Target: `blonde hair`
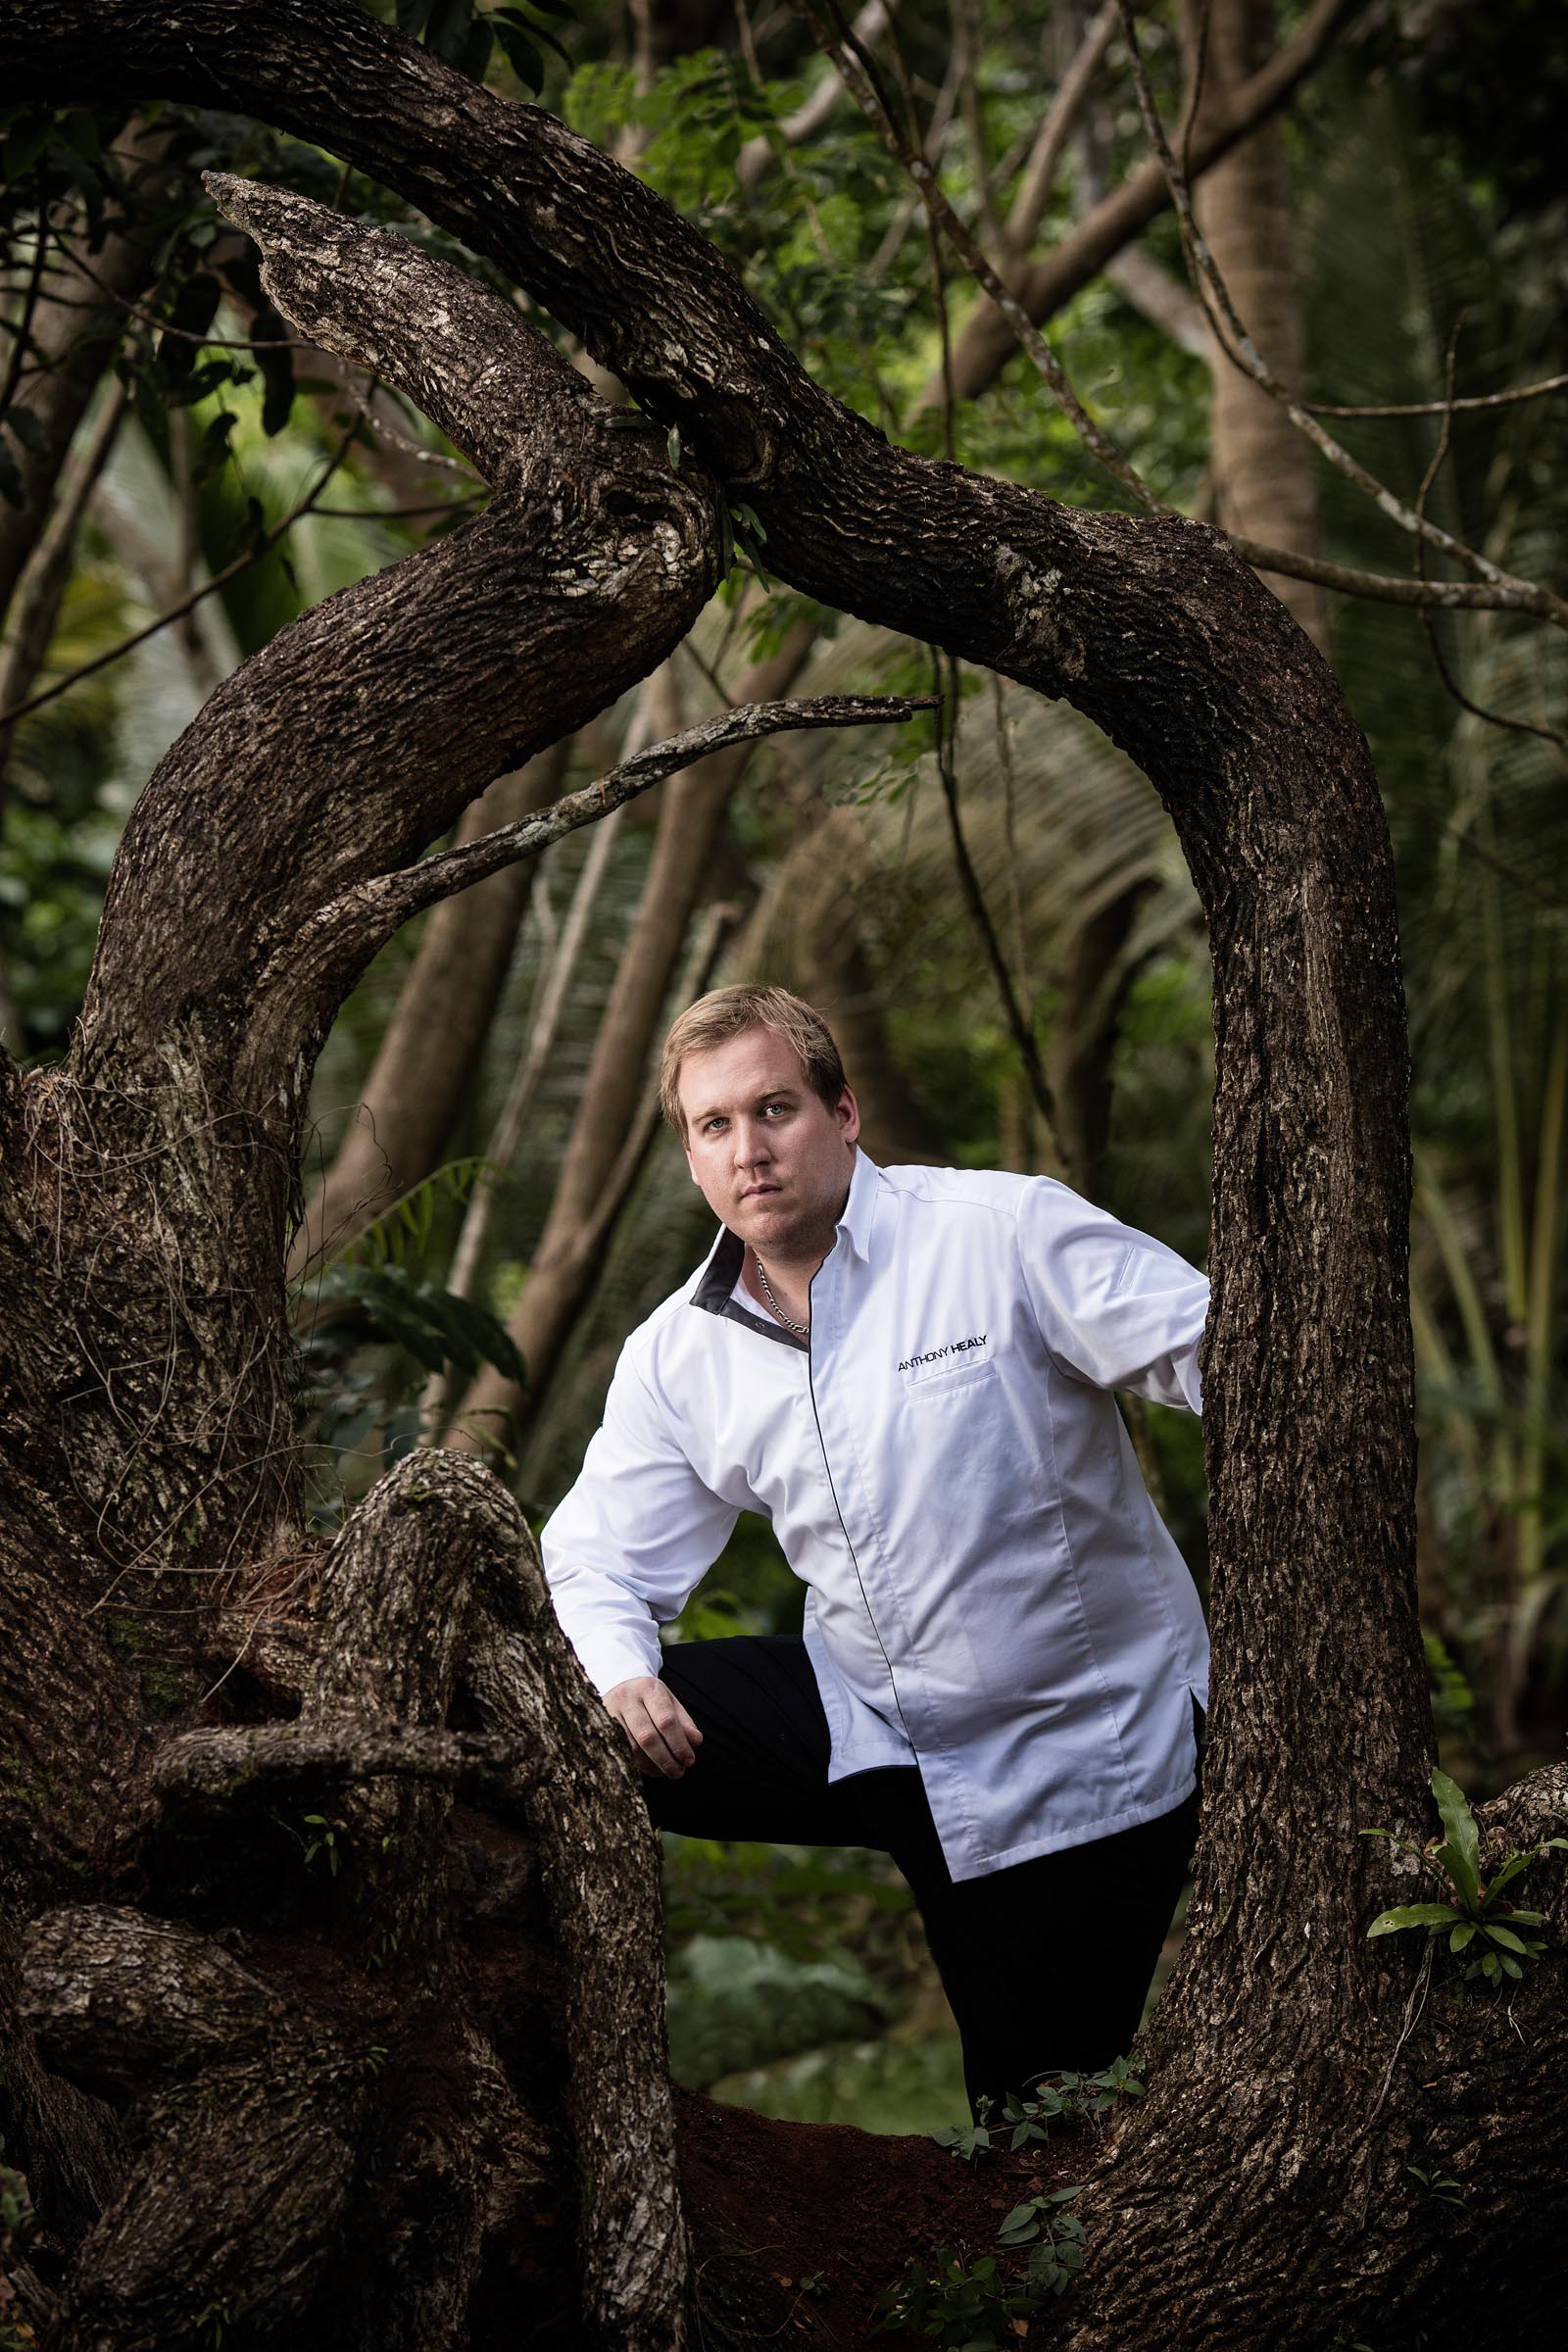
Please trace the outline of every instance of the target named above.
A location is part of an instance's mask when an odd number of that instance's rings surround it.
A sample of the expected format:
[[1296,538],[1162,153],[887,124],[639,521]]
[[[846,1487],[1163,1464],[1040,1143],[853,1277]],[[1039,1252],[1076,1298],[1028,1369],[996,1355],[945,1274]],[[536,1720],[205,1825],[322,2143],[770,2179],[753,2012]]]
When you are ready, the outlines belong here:
[[839,1050],[822,1016],[809,1004],[780,987],[744,984],[714,990],[693,1003],[672,1024],[664,1042],[661,1072],[661,1107],[669,1124],[684,1138],[685,1124],[678,1094],[680,1068],[686,1055],[713,1049],[754,1028],[765,1028],[787,1041],[800,1060],[808,1086],[830,1107],[835,1106],[847,1083]]

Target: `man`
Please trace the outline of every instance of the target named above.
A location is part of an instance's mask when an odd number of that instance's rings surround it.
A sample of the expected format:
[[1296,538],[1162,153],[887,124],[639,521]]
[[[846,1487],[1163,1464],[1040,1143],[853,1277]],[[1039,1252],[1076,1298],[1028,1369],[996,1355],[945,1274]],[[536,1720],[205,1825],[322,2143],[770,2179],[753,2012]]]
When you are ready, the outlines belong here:
[[[627,1340],[579,1479],[544,1531],[544,1562],[563,1628],[636,1752],[656,1824],[697,1836],[865,1845],[890,1852],[912,1886],[961,2036],[970,2099],[999,2098],[1049,2070],[1102,2068],[1129,2044],[1190,1854],[1196,1817],[1195,1722],[1206,1689],[1205,1628],[1191,1578],[1150,1500],[1110,1392],[1118,1387],[1197,1410],[1206,1283],[1174,1254],[1048,1180],[919,1167],[879,1170],[858,1148],[858,1109],[822,1018],[782,989],[729,987],[707,996],[676,1020],[664,1047],[662,1102],[721,1231],[707,1263]],[[657,1628],[676,1616],[745,1508],[766,1513],[808,1593],[804,1641],[745,1638],[661,1648]]]

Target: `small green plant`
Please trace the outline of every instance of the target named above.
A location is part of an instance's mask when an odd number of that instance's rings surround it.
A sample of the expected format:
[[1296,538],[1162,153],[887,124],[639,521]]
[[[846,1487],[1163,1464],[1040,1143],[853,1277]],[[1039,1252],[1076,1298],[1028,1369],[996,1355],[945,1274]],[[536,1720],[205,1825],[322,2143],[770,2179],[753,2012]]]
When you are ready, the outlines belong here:
[[950,2247],[936,2248],[925,2264],[911,2257],[903,2277],[877,2298],[874,2331],[919,2334],[958,2352],[990,2352],[1015,2338],[1049,2296],[1060,2295],[1084,2267],[1084,2224],[1059,2209],[1081,2192],[1076,2185],[1031,2198],[1008,2213],[999,2232],[999,2243],[1010,2249],[1031,2246],[1024,2273],[1007,2277],[994,2256],[983,2256],[966,2269]]
[[201,2331],[203,2344],[209,2348],[209,2352],[221,2352],[226,2330],[230,2323],[230,2315],[227,2304],[221,2301],[216,2301],[206,2306],[197,2316],[195,2326]]
[[318,1833],[305,1840],[303,1857],[306,1868],[312,1868],[318,1854],[323,1857],[330,1877],[335,1878],[340,1870],[341,1854],[337,1844],[335,1826],[320,1814],[304,1815],[305,1827]]
[[971,2126],[942,2128],[931,2134],[936,2143],[969,2162],[992,2149],[994,2135],[1008,2131],[1007,2145],[1014,2151],[1031,2142],[1047,2142],[1050,2123],[1080,2124],[1105,2114],[1121,2100],[1142,2097],[1145,2088],[1125,2055],[1098,2073],[1061,2072],[1051,2081],[1041,2080],[1029,2094],[1009,2093],[995,2121],[992,2105],[982,2100],[980,2118]]
[[911,2257],[903,2278],[876,2297],[873,2332],[901,2332],[922,2335],[956,2352],[992,2352],[1011,2330],[1012,2318],[1025,2316],[1039,2300],[1017,2285],[1008,2288],[994,2257],[984,2256],[965,2269],[951,2248],[939,2247],[925,2264]]
[[1083,2267],[1085,2230],[1082,2222],[1058,2209],[1081,2193],[1078,2184],[1030,2198],[1011,2210],[999,2230],[999,2242],[1010,2247],[1033,2243],[1026,2279],[1039,2293],[1060,2293]]
[[1498,1988],[1505,1979],[1521,1980],[1524,1963],[1542,1956],[1545,1942],[1524,1932],[1542,1925],[1543,1914],[1503,1900],[1505,1891],[1525,1870],[1552,1849],[1568,1851],[1568,1839],[1557,1838],[1509,1853],[1488,1881],[1481,1876],[1478,1828],[1465,1796],[1448,1775],[1434,1769],[1430,1784],[1446,1836],[1419,1847],[1387,1829],[1364,1830],[1362,1836],[1388,1838],[1445,1883],[1448,1890],[1442,1901],[1396,1906],[1381,1913],[1366,1931],[1370,1937],[1413,1928],[1446,1936],[1451,1954],[1471,1953],[1462,1971],[1466,1980],[1482,1979]]
[[1457,2180],[1442,2176],[1435,2171],[1412,2164],[1404,2168],[1418,2181],[1429,2196],[1437,2200],[1462,2206],[1465,2200],[1463,2190]]

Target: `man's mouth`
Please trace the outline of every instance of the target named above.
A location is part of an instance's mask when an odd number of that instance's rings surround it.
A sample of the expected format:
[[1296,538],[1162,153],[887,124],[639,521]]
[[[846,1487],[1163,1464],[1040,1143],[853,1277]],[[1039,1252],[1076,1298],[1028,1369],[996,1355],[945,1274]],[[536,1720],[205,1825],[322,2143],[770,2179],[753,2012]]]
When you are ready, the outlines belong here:
[[768,1184],[750,1187],[740,1195],[742,1200],[770,1196],[782,1190],[781,1186]]

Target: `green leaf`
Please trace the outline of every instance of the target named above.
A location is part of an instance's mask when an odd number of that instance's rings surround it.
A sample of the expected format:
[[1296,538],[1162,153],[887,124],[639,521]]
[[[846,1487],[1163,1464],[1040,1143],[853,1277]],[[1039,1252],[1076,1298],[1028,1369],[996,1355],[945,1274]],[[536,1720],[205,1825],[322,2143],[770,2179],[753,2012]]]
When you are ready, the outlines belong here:
[[427,12],[424,39],[427,48],[457,64],[470,35],[473,14],[473,0],[433,0]]
[[278,313],[269,307],[258,312],[251,322],[250,337],[255,343],[279,346],[259,351],[255,355],[266,389],[262,419],[264,433],[274,438],[289,421],[294,396],[293,353],[286,347],[287,327]]
[[535,23],[515,8],[507,7],[497,10],[490,22],[499,38],[502,26],[495,19],[502,19],[516,25],[527,37],[544,41],[570,70],[575,62],[556,34],[545,25]]
[[1531,1956],[1531,1947],[1509,1929],[1488,1921],[1483,1928],[1483,1933],[1492,1940],[1506,1950],[1527,1956]]
[[1379,1915],[1366,1932],[1369,1937],[1415,1927],[1448,1927],[1453,1924],[1454,1914],[1451,1907],[1446,1904],[1424,1903],[1392,1908]]
[[45,107],[24,114],[6,134],[0,174],[11,189],[30,172],[54,132],[54,117],[51,109]]
[[1491,1879],[1489,1888],[1489,1896],[1493,1899],[1538,1857],[1534,1849],[1511,1852]]
[[1457,1953],[1466,1947],[1478,1932],[1476,1924],[1472,1922],[1464,1922],[1454,1927],[1449,1937],[1449,1948],[1451,1952]]
[[193,459],[192,468],[194,481],[199,484],[211,478],[222,468],[230,457],[229,438],[238,420],[234,413],[224,410],[210,419]]
[[419,1296],[433,1317],[452,1334],[454,1360],[486,1361],[520,1386],[526,1385],[526,1372],[522,1357],[502,1321],[485,1306],[449,1291],[422,1287]]
[[1450,1840],[1437,1845],[1432,1852],[1432,1860],[1444,1870],[1468,1907],[1474,1907],[1479,1900],[1480,1886],[1479,1873],[1467,1854]]
[[1476,1824],[1467,1801],[1455,1783],[1440,1769],[1435,1768],[1431,1777],[1431,1786],[1449,1843],[1464,1859],[1472,1879],[1479,1883],[1479,1836]]
[[522,87],[537,95],[542,87],[546,73],[543,57],[532,39],[515,24],[499,19],[492,19],[492,30]]

